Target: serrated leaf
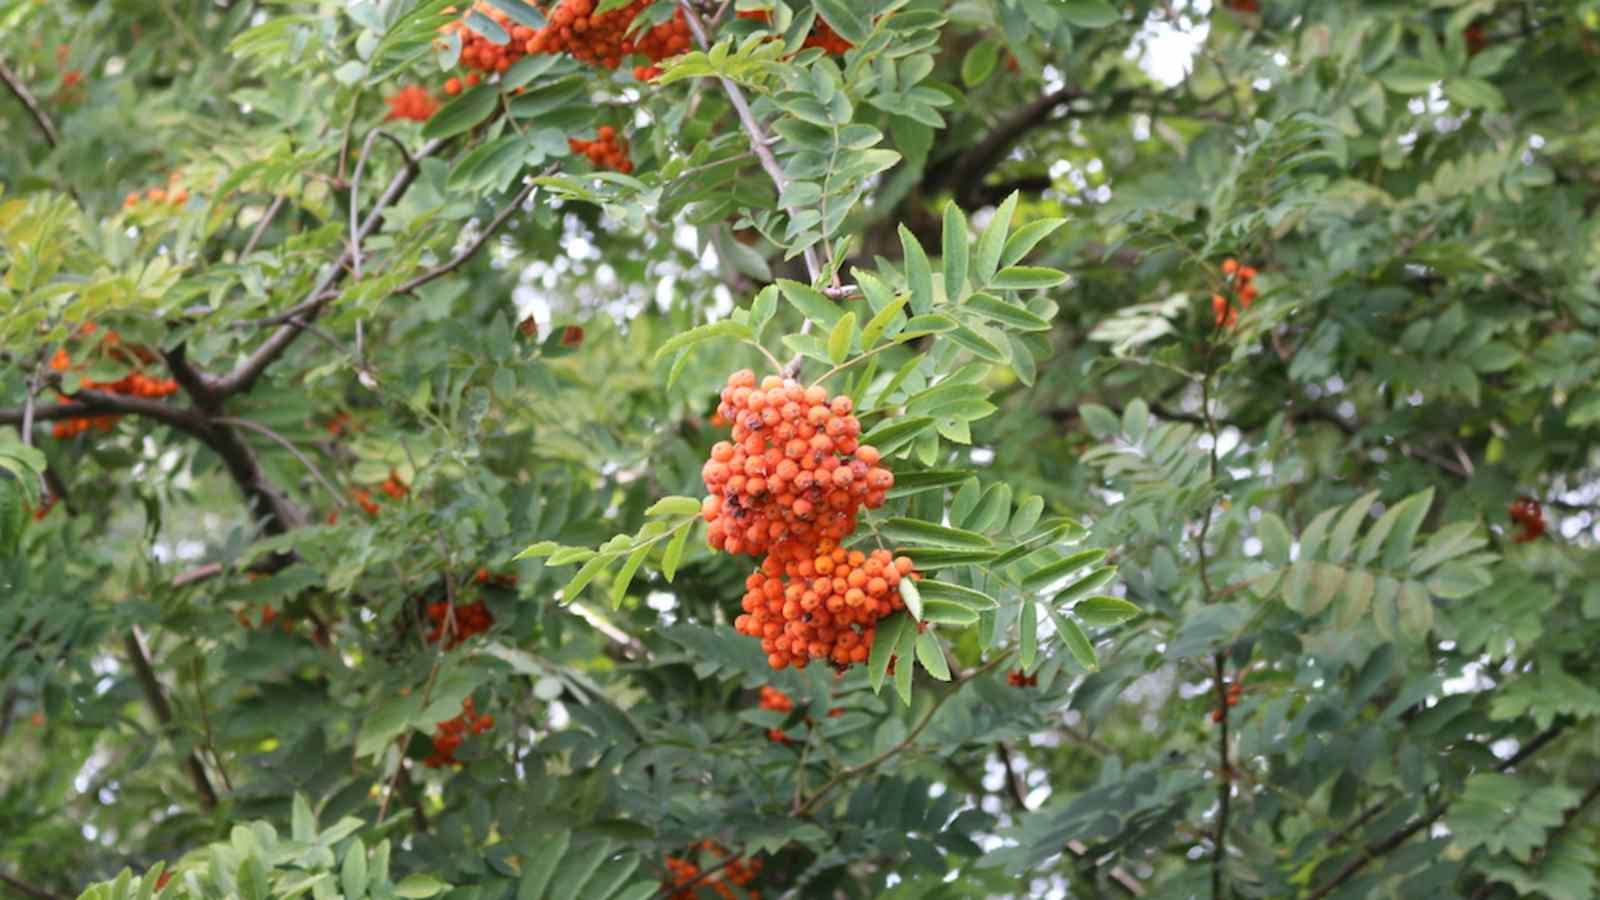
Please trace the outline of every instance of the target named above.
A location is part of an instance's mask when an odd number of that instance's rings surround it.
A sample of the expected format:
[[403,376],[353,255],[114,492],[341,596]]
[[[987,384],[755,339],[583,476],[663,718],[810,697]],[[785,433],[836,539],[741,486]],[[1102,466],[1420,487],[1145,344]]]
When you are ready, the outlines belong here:
[[1396,518],[1383,543],[1383,553],[1380,565],[1386,570],[1395,571],[1404,568],[1411,553],[1415,537],[1432,503],[1434,491],[1430,488],[1403,500],[1394,509]]
[[1289,563],[1292,544],[1292,538],[1282,519],[1272,512],[1264,512],[1256,525],[1256,536],[1261,540],[1263,557],[1266,561],[1276,566],[1283,566]]
[[1087,596],[1070,607],[1071,613],[1088,625],[1098,627],[1114,625],[1136,617],[1142,612],[1136,605],[1122,598],[1102,595]]
[[1102,589],[1116,578],[1117,568],[1113,565],[1097,569],[1087,574],[1055,593],[1053,601],[1057,604],[1064,604]]
[[836,364],[842,363],[848,355],[855,336],[856,317],[854,312],[850,312],[841,317],[830,333],[827,344],[828,354],[832,362]]
[[938,625],[964,628],[978,623],[980,619],[980,612],[968,606],[946,600],[924,597],[923,602],[923,611],[924,621]]
[[1003,290],[1027,290],[1049,288],[1063,283],[1068,279],[1066,273],[1050,268],[1026,266],[1010,266],[997,272],[989,283],[990,287]]
[[844,314],[838,305],[823,294],[808,285],[786,279],[778,279],[778,284],[785,298],[809,320],[818,326],[830,330],[835,327]]
[[1038,615],[1036,603],[1031,595],[1023,599],[1019,614],[1019,665],[1024,672],[1031,670],[1036,660],[1037,650],[1037,623]]
[[732,337],[744,340],[753,340],[754,335],[749,325],[733,320],[723,320],[699,326],[674,336],[656,351],[655,361],[659,363],[668,356],[685,348],[704,341],[720,337]]
[[1008,239],[1002,253],[1000,263],[1003,268],[1013,266],[1029,253],[1039,242],[1059,228],[1067,221],[1063,218],[1049,218],[1028,223],[1017,229]]
[[1014,536],[1020,538],[1026,536],[1027,532],[1037,523],[1044,509],[1044,499],[1040,496],[1034,495],[1021,503],[1013,516],[1009,526],[1010,533]]
[[346,850],[340,873],[341,889],[348,900],[359,900],[366,895],[368,886],[367,857],[366,849],[360,838],[354,838]]
[[1059,615],[1047,605],[1046,609],[1063,642],[1076,662],[1087,671],[1096,671],[1099,667],[1093,645],[1080,625],[1072,618]]
[[876,629],[873,644],[869,652],[868,667],[869,683],[875,693],[882,689],[889,661],[893,655],[903,630],[912,626],[908,617],[902,614],[895,614],[879,623]]
[[908,613],[915,619],[920,621],[922,617],[922,598],[916,582],[909,578],[902,578],[898,586],[898,591]]
[[899,225],[898,230],[901,242],[908,288],[910,292],[910,305],[914,314],[923,314],[929,312],[933,304],[932,270],[927,255],[915,237],[905,225]]
[[871,349],[885,332],[890,324],[899,316],[901,311],[909,301],[909,293],[897,298],[873,316],[863,328],[861,334],[861,343],[863,350]]
[[1432,627],[1434,616],[1433,604],[1427,590],[1420,583],[1408,580],[1402,583],[1396,601],[1400,628],[1402,633],[1413,638],[1424,636]]
[[572,604],[581,593],[584,588],[603,570],[621,554],[614,553],[605,553],[596,555],[583,565],[568,583],[562,589],[562,604]]
[[1098,563],[1107,554],[1104,548],[1094,548],[1075,553],[1046,564],[1032,572],[1021,577],[1020,586],[1027,590],[1037,590],[1053,582],[1064,575],[1090,565]]
[[1340,517],[1331,535],[1323,557],[1331,562],[1343,562],[1349,555],[1354,539],[1379,493],[1377,490],[1362,496],[1348,506]]
[[919,520],[895,516],[884,522],[879,532],[890,541],[956,549],[986,549],[992,546],[992,542],[982,534],[967,530],[947,527]]
[[920,434],[934,425],[934,418],[926,416],[915,416],[889,420],[880,424],[860,438],[860,443],[875,446],[883,455],[889,455],[908,444]]
[[673,580],[686,546],[687,540],[694,529],[692,524],[681,528],[670,541],[664,553],[661,570],[663,576],[669,583]]
[[660,499],[645,511],[645,516],[690,516],[699,514],[701,509],[701,501],[692,497],[682,496],[669,496]]
[[979,237],[973,259],[973,278],[977,284],[987,285],[997,271],[1019,197],[1018,192],[1013,192],[1000,204],[992,218]]
[[1050,322],[1035,314],[1018,304],[1014,304],[985,293],[979,292],[971,295],[964,304],[964,308],[975,312],[985,318],[1022,331],[1048,331],[1052,327]]
[[925,606],[930,600],[937,599],[978,609],[993,609],[998,607],[999,603],[996,599],[975,589],[952,583],[926,579],[918,584]]
[[431,140],[451,137],[469,130],[487,118],[496,108],[499,98],[498,89],[492,85],[485,84],[468,90],[431,116],[424,125],[422,132],[424,138]]
[[916,635],[916,654],[924,669],[936,679],[947,682],[951,680],[951,673],[941,645],[933,631],[929,630]]
[[1059,0],[1056,7],[1069,24],[1079,28],[1092,29],[1102,28],[1120,21],[1120,16],[1115,7],[1105,0]]
[[965,297],[969,257],[967,221],[960,207],[953,203],[947,203],[944,210],[942,240],[942,265],[945,294],[951,302],[958,302]]
[[541,845],[523,864],[517,894],[517,900],[542,900],[553,873],[563,857],[570,843],[571,833],[567,831],[560,831],[542,840]]
[[650,551],[651,545],[647,544],[639,547],[630,554],[622,567],[618,572],[612,583],[610,595],[611,605],[613,609],[619,608],[639,567]]

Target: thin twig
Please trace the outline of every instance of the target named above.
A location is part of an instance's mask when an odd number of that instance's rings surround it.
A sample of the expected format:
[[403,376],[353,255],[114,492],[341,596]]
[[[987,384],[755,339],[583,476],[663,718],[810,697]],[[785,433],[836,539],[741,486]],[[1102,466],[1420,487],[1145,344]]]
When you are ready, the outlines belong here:
[[351,506],[315,464],[288,440],[266,426],[248,419],[232,417],[217,417],[214,421],[220,424],[246,428],[273,440],[293,455],[315,478],[342,509],[348,510]]
[[[933,718],[946,701],[957,694],[964,684],[994,668],[1010,656],[1009,650],[999,654],[954,682],[951,687],[937,698],[920,721],[913,727],[901,741],[860,764],[849,767],[837,773],[808,799],[792,809],[791,815],[797,817],[809,814],[834,788],[853,777],[871,771],[884,762],[910,747],[931,722]],[[902,661],[907,665],[911,661]]]
[[[136,625],[125,635],[124,644],[146,697],[147,702],[161,727],[166,730],[172,727],[174,717],[172,709],[151,663]],[[201,761],[192,750],[185,757],[184,766],[204,808],[209,811],[216,807],[218,798]]]
[[35,886],[5,872],[0,871],[0,882],[8,886],[30,900],[67,900],[63,896]]
[[227,790],[231,793],[234,789],[222,758],[216,746],[208,714],[203,685],[203,677],[200,658],[197,654],[192,660],[192,667],[194,675],[197,706],[201,720],[204,739],[212,760],[220,775]]
[[[478,251],[526,201],[538,185],[530,180],[508,205],[503,209],[486,225],[477,238],[448,262],[408,281],[395,290],[396,295],[410,293],[428,283],[453,272],[470,260]],[[542,171],[540,178],[554,173],[558,167],[552,166]]]
[[363,231],[358,225],[359,211],[359,190],[366,162],[375,139],[381,136],[387,138],[397,147],[403,158],[406,168],[412,166],[412,159],[402,142],[395,136],[380,128],[375,128],[366,135],[350,186],[349,221],[350,237],[349,255],[354,277],[358,280],[362,277],[362,261],[361,242],[364,236]]
[[256,226],[240,255],[241,259],[248,256],[254,252],[265,233],[286,201],[287,195],[279,193],[269,206]]
[[15,72],[6,65],[4,61],[0,59],[0,80],[4,81],[11,92],[28,111],[51,148],[58,146],[60,142],[59,132],[50,118]]

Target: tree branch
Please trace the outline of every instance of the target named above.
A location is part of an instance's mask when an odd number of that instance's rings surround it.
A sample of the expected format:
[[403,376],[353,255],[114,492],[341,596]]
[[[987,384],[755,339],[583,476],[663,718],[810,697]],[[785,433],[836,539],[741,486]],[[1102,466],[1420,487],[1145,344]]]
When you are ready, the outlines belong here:
[[[136,626],[130,629],[124,640],[126,649],[153,713],[163,729],[171,729],[174,716],[171,707],[153,668]],[[201,761],[194,752],[190,750],[184,761],[184,766],[204,808],[209,811],[215,809],[218,798]]]
[[1076,87],[1064,87],[1038,97],[1030,103],[1016,110],[992,129],[980,142],[947,164],[929,168],[924,178],[923,187],[930,190],[948,186],[954,189],[963,205],[973,205],[972,200],[981,198],[983,176],[998,163],[1027,132],[1049,120],[1056,108],[1086,96],[1085,92]]
[[0,81],[4,81],[11,92],[30,114],[46,141],[52,149],[60,144],[60,136],[53,122],[15,72],[6,65],[4,61],[0,59]]
[[380,225],[385,210],[400,198],[418,175],[420,161],[434,154],[445,143],[445,139],[437,139],[424,145],[393,178],[367,218],[352,237],[351,245],[314,285],[306,300],[293,309],[276,331],[231,372],[223,376],[205,379],[206,389],[220,399],[248,391],[271,364],[283,355],[304,329],[305,324],[316,318],[327,304],[339,295],[330,290],[344,279],[353,260],[354,248]]
[[[1423,816],[1381,840],[1362,848],[1357,858],[1349,863],[1329,881],[1308,896],[1306,900],[1320,900],[1330,894],[1380,857],[1400,847],[1412,836],[1430,826],[1445,814],[1449,807],[1449,803],[1441,803]],[[1503,772],[1513,768],[1542,750],[1560,735],[1568,726],[1563,722],[1554,724],[1536,736],[1516,754],[1496,766],[1496,771]]]
[[[477,238],[448,262],[408,281],[395,290],[397,294],[411,293],[422,286],[457,270],[474,256],[482,247],[524,203],[538,186],[531,180],[502,211],[485,227]],[[540,175],[549,175],[557,169],[552,165]]]
[[30,900],[67,900],[62,896],[30,884],[0,870],[0,882],[8,886]]

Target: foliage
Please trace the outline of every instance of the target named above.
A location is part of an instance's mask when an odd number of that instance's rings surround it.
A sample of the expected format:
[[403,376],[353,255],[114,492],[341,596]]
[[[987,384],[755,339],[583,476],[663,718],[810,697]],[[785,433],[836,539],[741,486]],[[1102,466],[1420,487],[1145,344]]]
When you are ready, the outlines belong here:
[[[1595,644],[1600,643],[1599,181],[1593,120],[1600,3],[946,0],[493,0],[459,11],[443,0],[0,4],[0,103],[12,128],[0,156],[0,883],[25,897],[601,897],[696,896],[1591,897],[1600,881]],[[754,563],[707,545],[701,467],[727,433],[715,394],[744,367],[841,395],[894,478],[879,508],[862,509],[850,547],[905,555],[913,564],[862,665],[781,668],[734,626]]]

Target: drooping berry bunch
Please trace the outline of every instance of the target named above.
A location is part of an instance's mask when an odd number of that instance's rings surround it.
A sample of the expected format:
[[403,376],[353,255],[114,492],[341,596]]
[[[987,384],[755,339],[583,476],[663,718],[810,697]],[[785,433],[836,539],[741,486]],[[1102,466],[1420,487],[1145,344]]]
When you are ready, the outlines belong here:
[[1007,681],[1010,686],[1020,688],[1037,686],[1038,679],[1037,675],[1026,675],[1021,669],[1016,670],[1012,670],[1007,673]]
[[1212,302],[1215,324],[1219,327],[1234,328],[1237,324],[1239,310],[1248,309],[1258,294],[1258,290],[1252,283],[1258,272],[1253,267],[1240,265],[1236,259],[1230,257],[1223,261],[1222,270],[1236,299],[1232,302],[1222,293],[1213,293]]
[[882,457],[874,447],[858,443],[861,427],[848,396],[829,398],[821,386],[804,387],[794,380],[769,375],[757,386],[754,373],[747,369],[731,374],[716,412],[720,420],[731,423],[731,442],[716,443],[701,473],[710,494],[702,505],[711,547],[734,554],[760,555],[786,540],[801,548],[815,547],[824,539],[840,540],[853,531],[859,508],[879,508],[894,480],[890,471],[877,465]]
[[[455,626],[446,645],[447,649],[453,649],[464,641],[478,634],[488,631],[495,624],[495,619],[482,599],[472,603],[456,606],[454,610]],[[439,601],[428,605],[427,616],[435,624],[425,638],[429,643],[437,642],[444,637],[450,615],[450,604],[446,601]]]
[[912,571],[911,561],[879,549],[870,554],[847,550],[838,543],[855,530],[859,509],[880,507],[895,479],[873,446],[859,444],[861,426],[846,395],[829,399],[825,390],[773,375],[757,383],[754,372],[745,368],[730,375],[713,421],[731,424],[731,440],[715,444],[701,474],[709,492],[702,505],[709,546],[730,553],[766,557],[748,579],[736,630],[759,639],[772,668],[803,667],[812,659],[825,659],[840,667],[866,661],[878,620],[905,606],[895,586]]
[[[588,64],[616,70],[627,57],[643,56],[650,62],[633,70],[639,80],[648,80],[661,72],[653,65],[690,48],[691,33],[681,8],[667,21],[630,33],[634,19],[651,5],[652,0],[636,0],[628,6],[596,14],[597,0],[562,0],[548,12],[546,26],[536,29],[512,23],[504,13],[485,3],[475,4],[475,10],[495,21],[510,36],[506,44],[497,44],[471,28],[465,19],[449,23],[443,30],[460,34],[462,43],[460,63],[468,68],[487,73],[504,72],[526,55],[567,53]],[[454,79],[456,87],[452,94],[460,91],[460,81]],[[469,76],[469,86],[476,83],[473,76]]]
[[[818,16],[802,44],[802,49],[819,48],[832,55],[842,55],[853,48],[853,44],[841,36],[822,18]],[[764,10],[749,10],[738,12],[737,17],[765,22],[770,20],[770,14]]]
[[432,740],[435,751],[425,759],[423,765],[432,768],[442,768],[446,766],[459,764],[454,755],[459,748],[467,733],[480,734],[492,728],[495,720],[492,715],[478,715],[472,697],[463,699],[463,713],[453,718],[438,722]]
[[439,109],[439,104],[426,89],[418,85],[410,85],[385,99],[390,109],[385,120],[405,119],[420,122],[426,121]]
[[[1242,694],[1243,684],[1240,680],[1227,681],[1225,688],[1225,698],[1226,706],[1231,707],[1237,705]],[[1212,710],[1211,717],[1212,722],[1221,722],[1225,714],[1222,706]]]
[[1528,543],[1542,536],[1546,529],[1546,524],[1540,503],[1532,497],[1523,496],[1516,499],[1508,509],[1509,516],[1520,525],[1521,529],[1513,538],[1515,543]]
[[156,206],[167,204],[173,207],[182,207],[189,199],[189,191],[180,185],[181,173],[175,171],[169,175],[167,188],[152,188],[142,191],[132,191],[124,197],[124,208],[131,210],[145,205]]
[[[743,888],[757,877],[762,867],[761,859],[737,857],[730,860],[713,874],[701,879],[702,867],[686,855],[682,857],[669,856],[664,860],[670,879],[665,885],[671,900],[696,900],[698,888],[709,889],[725,900],[734,900],[736,895],[731,886]],[[720,860],[729,860],[729,851],[717,842],[707,839],[688,848],[688,854],[700,849]],[[747,891],[742,895],[752,900],[759,900],[760,892]]]
[[[179,385],[174,380],[154,378],[136,370],[116,380],[108,382],[84,378],[79,381],[79,390],[91,390],[128,396],[157,399],[169,396],[177,391]],[[121,365],[135,367],[153,364],[157,358],[154,352],[145,347],[124,344],[116,331],[107,329],[91,354],[101,356]],[[104,431],[110,431],[120,416],[94,416],[61,420],[52,427],[52,435],[59,439],[71,438],[92,428]],[[76,364],[65,346],[57,349],[48,364],[53,371],[65,372],[82,367],[82,363]],[[77,334],[84,336],[94,334],[99,329],[92,323],[84,323]],[[71,405],[74,401],[66,395],[60,395],[64,405]]]
[[616,130],[610,126],[601,126],[597,132],[597,139],[592,142],[574,138],[569,140],[569,146],[576,153],[584,155],[596,166],[607,168],[629,175],[634,168],[625,145],[619,141]]

